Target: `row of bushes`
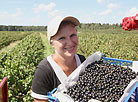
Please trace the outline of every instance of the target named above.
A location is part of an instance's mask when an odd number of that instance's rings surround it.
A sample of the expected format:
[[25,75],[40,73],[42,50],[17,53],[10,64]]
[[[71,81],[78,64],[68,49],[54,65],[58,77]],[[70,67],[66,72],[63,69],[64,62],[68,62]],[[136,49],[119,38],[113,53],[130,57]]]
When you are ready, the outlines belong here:
[[34,33],[32,32],[14,32],[16,31],[11,32],[5,31],[1,31],[0,34],[0,49],[1,49],[7,46],[11,43],[22,39],[26,37],[28,35]]
[[7,52],[2,52],[0,55],[0,79],[1,79],[6,76],[8,77],[8,95],[9,102],[28,102],[33,101],[32,97],[30,96],[31,90],[31,86],[34,73],[35,69],[35,67],[43,58],[43,50],[44,46],[43,46],[41,38],[39,34],[35,33],[29,35],[22,40],[21,41],[16,47]]

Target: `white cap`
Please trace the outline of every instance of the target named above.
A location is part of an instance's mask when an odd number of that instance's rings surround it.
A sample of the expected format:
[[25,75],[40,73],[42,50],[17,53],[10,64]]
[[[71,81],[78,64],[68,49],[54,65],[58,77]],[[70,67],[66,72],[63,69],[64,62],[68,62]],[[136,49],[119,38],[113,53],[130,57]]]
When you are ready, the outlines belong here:
[[72,16],[68,16],[64,17],[57,17],[51,21],[48,25],[47,30],[47,36],[49,41],[53,35],[54,36],[57,32],[61,23],[61,22],[66,21],[70,21],[76,25],[77,27],[80,23],[79,20],[76,18]]

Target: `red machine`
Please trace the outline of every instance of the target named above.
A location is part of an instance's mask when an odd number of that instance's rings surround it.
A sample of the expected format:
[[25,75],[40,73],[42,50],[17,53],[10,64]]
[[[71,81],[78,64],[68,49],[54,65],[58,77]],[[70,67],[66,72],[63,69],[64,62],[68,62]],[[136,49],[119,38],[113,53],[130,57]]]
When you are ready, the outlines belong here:
[[122,23],[122,28],[125,30],[130,30],[128,31],[138,29],[138,14],[135,15],[137,16],[127,17],[126,17],[123,19],[121,25]]
[[8,102],[8,88],[7,81],[7,77],[4,77],[2,81],[0,83],[0,102]]

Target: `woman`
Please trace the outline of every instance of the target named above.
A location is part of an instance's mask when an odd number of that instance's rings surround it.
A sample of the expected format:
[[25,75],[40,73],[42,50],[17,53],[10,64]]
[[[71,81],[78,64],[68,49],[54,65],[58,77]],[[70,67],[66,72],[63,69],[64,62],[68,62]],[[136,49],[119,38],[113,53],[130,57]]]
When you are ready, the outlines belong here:
[[68,16],[63,18],[59,17],[53,20],[48,26],[48,31],[47,35],[51,45],[54,48],[55,52],[56,53],[49,56],[45,59],[40,62],[36,69],[32,85],[32,92],[31,94],[34,99],[35,102],[46,102],[48,101],[47,96],[46,98],[48,92],[52,91],[54,88],[58,87],[59,84],[64,83],[64,82],[71,74],[85,59],[85,57],[81,55],[77,54],[76,55],[78,44],[78,38],[76,26],[78,26],[80,23],[78,19],[74,17],[70,16]]

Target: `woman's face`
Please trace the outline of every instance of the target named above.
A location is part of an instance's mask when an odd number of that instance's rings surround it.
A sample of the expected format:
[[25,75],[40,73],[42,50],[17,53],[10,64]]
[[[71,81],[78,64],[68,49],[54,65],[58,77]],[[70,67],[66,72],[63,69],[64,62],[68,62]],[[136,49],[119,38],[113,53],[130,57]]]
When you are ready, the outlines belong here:
[[74,25],[70,24],[68,25],[66,25],[60,29],[56,35],[55,35],[51,41],[51,44],[54,48],[56,53],[57,54],[63,57],[67,57],[74,56],[76,53],[78,44],[78,40],[77,31]]

